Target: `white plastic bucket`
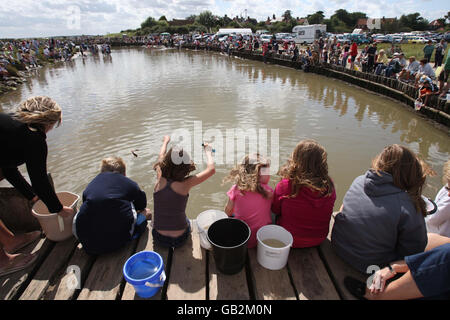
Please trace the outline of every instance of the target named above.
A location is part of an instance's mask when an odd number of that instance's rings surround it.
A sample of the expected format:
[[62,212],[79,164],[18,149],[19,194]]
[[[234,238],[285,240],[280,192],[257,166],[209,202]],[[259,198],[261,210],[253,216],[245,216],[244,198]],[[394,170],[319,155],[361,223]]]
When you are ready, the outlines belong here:
[[207,240],[207,232],[210,226],[215,222],[219,220],[228,218],[228,216],[225,212],[218,210],[208,210],[199,214],[196,219],[197,226],[199,231],[200,241],[201,246],[205,249],[210,250],[212,249],[211,243]]
[[74,211],[74,215],[67,217],[63,218],[57,214],[53,213],[50,213],[46,205],[40,200],[36,202],[32,209],[32,213],[38,220],[47,238],[53,241],[63,241],[69,238],[73,235],[72,230],[72,224],[74,216],[77,210],[77,204],[80,198],[78,195],[68,192],[58,192],[57,196],[63,206],[71,207]]
[[[270,270],[279,270],[285,267],[287,263],[290,250],[293,242],[293,238],[290,232],[280,226],[276,225],[267,225],[260,228],[257,233],[257,260],[259,264],[266,268]],[[285,246],[278,248],[272,247],[262,242],[270,239],[277,240],[282,242]]]

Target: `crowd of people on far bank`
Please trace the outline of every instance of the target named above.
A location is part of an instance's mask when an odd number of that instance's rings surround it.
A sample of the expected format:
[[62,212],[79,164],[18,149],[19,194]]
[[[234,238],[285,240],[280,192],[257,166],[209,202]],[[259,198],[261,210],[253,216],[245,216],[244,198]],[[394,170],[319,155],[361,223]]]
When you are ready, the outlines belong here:
[[[450,160],[444,164],[443,177],[444,186],[435,198],[436,209],[430,211],[422,192],[427,176],[434,175],[434,171],[409,148],[396,144],[385,147],[375,158],[366,172],[354,180],[344,197],[342,207],[333,218],[333,209],[336,198],[336,185],[328,171],[327,151],[317,141],[308,139],[300,141],[278,173],[280,178],[274,189],[270,185],[270,160],[259,154],[249,154],[224,178],[223,183],[231,183],[224,210],[230,217],[246,221],[251,231],[248,247],[256,247],[256,233],[262,226],[274,223],[283,227],[293,235],[293,248],[315,247],[325,241],[330,230],[330,221],[334,219],[331,241],[335,253],[355,269],[365,273],[370,266],[380,267],[369,286],[352,278],[347,278],[345,284],[354,295],[362,299],[383,299],[450,298]],[[83,202],[78,212],[60,202],[48,179],[46,170],[47,154],[46,134],[62,121],[61,107],[49,97],[34,97],[22,102],[12,114],[0,113],[0,142],[2,149],[0,160],[0,179],[5,178],[31,202],[42,200],[51,212],[64,217],[75,215],[73,222],[73,232],[88,254],[99,255],[117,250],[142,234],[151,219],[153,238],[160,246],[175,247],[184,246],[191,232],[191,226],[186,214],[186,207],[194,187],[215,175],[214,148],[205,142],[206,168],[195,174],[197,166],[186,151],[177,145],[169,147],[171,137],[165,136],[156,162],[150,170],[154,169],[156,181],[153,191],[153,213],[147,207],[147,197],[136,182],[127,177],[125,162],[119,157],[110,157],[102,160],[99,174],[88,184],[83,194]],[[40,232],[15,235],[0,222],[0,277],[25,268],[36,261],[37,254],[17,254],[21,248],[40,237]],[[17,167],[26,163],[31,185],[22,177]]]
[[[336,37],[322,38],[307,46],[299,46],[292,41],[277,41],[275,37],[268,41],[261,41],[258,37],[237,35],[238,36],[229,36],[225,41],[219,41],[213,37],[196,40],[188,37],[179,40],[176,44],[185,43],[193,43],[198,49],[202,43],[206,49],[214,47],[218,48],[225,53],[232,54],[233,50],[241,51],[245,50],[261,52],[265,63],[268,56],[274,53],[291,56],[292,61],[301,61],[305,71],[311,65],[317,65],[325,63],[342,66],[349,69],[364,72],[368,72],[405,82],[413,84],[418,90],[418,100],[424,105],[429,105],[429,99],[430,95],[436,95],[440,98],[445,98],[450,87],[448,83],[448,77],[450,73],[450,60],[448,55],[444,62],[447,41],[442,40],[435,45],[430,41],[423,48],[424,58],[420,59],[412,55],[407,57],[403,53],[400,45],[392,44],[390,50],[378,49],[378,44],[374,42],[360,50],[355,41],[338,42]],[[434,53],[434,65],[430,64]]]
[[0,41],[0,80],[7,80],[11,77],[18,77],[18,71],[27,71],[37,68],[46,62],[53,61],[69,61],[79,52],[83,58],[88,51],[93,55],[97,55],[100,51],[105,55],[111,54],[111,47],[109,43],[104,43],[98,44],[98,39],[94,40],[82,39],[78,46],[71,40],[63,40],[51,38],[46,40],[39,39],[25,40],[14,40]]

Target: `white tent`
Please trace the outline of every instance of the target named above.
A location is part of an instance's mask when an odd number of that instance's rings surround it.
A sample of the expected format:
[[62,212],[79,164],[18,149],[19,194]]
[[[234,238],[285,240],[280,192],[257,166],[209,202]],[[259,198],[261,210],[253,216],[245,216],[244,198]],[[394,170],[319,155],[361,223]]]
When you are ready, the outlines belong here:
[[222,28],[221,30],[220,28],[217,34],[219,35],[219,34],[223,35],[235,33],[234,34],[248,35],[252,35],[252,29],[248,28]]

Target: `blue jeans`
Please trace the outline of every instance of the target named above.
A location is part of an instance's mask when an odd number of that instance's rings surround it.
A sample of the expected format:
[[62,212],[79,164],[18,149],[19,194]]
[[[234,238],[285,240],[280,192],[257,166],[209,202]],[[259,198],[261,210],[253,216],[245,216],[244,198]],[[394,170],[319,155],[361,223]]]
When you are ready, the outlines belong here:
[[140,237],[141,234],[145,231],[147,224],[147,220],[144,214],[138,213],[134,228],[134,232],[132,238],[132,239],[136,239]]
[[419,290],[425,298],[438,299],[450,299],[450,244],[446,244],[429,251],[405,257],[405,261],[409,268],[413,278]]
[[191,228],[190,221],[187,219],[188,226],[186,230],[181,236],[177,237],[176,238],[163,235],[162,235],[153,228],[152,231],[153,238],[156,243],[164,247],[169,248],[171,247],[176,248],[181,247],[185,242],[188,238],[191,232]]

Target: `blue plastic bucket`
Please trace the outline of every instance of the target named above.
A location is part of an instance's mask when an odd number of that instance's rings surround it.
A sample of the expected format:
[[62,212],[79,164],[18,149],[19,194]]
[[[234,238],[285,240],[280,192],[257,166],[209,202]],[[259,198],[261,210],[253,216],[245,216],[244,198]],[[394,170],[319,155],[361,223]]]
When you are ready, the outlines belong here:
[[127,282],[133,285],[137,295],[142,298],[150,298],[156,294],[164,284],[166,277],[164,270],[164,264],[162,258],[158,253],[151,251],[142,251],[131,256],[126,262],[123,268],[123,273]]

